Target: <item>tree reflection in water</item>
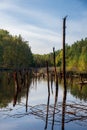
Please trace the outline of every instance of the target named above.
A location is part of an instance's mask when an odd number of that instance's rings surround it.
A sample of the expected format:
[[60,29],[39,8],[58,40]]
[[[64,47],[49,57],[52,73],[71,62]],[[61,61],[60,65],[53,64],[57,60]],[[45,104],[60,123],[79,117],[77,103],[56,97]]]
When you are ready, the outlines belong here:
[[64,130],[65,119],[66,107],[66,98],[67,90],[66,86],[67,88],[66,83],[65,81],[64,86],[64,90],[63,97],[62,110],[62,130]]
[[[20,108],[19,107],[20,112],[15,112],[15,114],[11,113],[12,109],[7,108],[5,109],[0,110],[0,114],[2,112],[4,114],[8,117],[16,118],[20,118],[25,116],[28,115],[26,116],[34,115],[34,117],[37,117],[45,122],[45,128],[43,129],[47,129],[49,123],[50,125],[51,123],[51,129],[53,130],[56,128],[53,126],[57,125],[61,125],[61,129],[64,130],[65,124],[65,123],[69,123],[73,121],[76,123],[80,124],[78,125],[83,125],[87,126],[87,104],[85,103],[72,102],[67,100],[66,99],[67,92],[65,88],[63,94],[63,102],[60,102],[58,99],[59,90],[58,88],[58,84],[55,84],[55,86],[51,86],[53,85],[53,83],[48,87],[51,87],[46,91],[48,91],[47,104],[39,104],[32,106],[31,107],[28,103],[29,94],[30,90],[30,80],[29,75],[27,72],[25,78],[26,76],[24,83],[25,81],[26,91],[26,100],[25,104],[24,104],[20,102],[19,104]],[[54,99],[54,103],[52,104],[50,100],[51,94],[48,92],[51,91],[51,89],[50,88],[52,88],[52,94],[54,93],[55,97]],[[26,112],[21,111],[21,107],[25,107]],[[21,84],[21,88],[22,88],[25,86]],[[17,91],[15,91],[15,95],[17,95]],[[55,91],[53,91],[54,90],[53,87],[55,87]],[[21,90],[20,93],[22,92]],[[53,80],[53,78],[51,79]],[[55,81],[51,81],[53,82]],[[22,83],[21,81],[20,83]],[[16,99],[17,101],[17,98]]]

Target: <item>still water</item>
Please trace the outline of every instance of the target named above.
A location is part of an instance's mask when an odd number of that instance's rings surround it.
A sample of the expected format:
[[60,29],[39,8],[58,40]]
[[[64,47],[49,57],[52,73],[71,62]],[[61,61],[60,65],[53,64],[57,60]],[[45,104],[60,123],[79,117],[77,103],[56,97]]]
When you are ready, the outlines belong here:
[[[67,82],[66,87],[67,85],[67,90],[64,89],[63,82],[62,80],[58,79],[58,87],[56,84],[54,79],[49,80],[49,84],[45,77],[38,77],[30,78],[29,74],[25,74],[25,82],[21,79],[19,74],[17,75],[19,75],[18,79],[14,78],[13,73],[4,72],[0,72],[0,130],[20,130],[18,129],[25,130],[74,130],[87,130],[87,85],[82,85],[78,84],[78,79],[73,79],[75,80],[68,79]],[[17,90],[17,85],[19,88],[19,90]]]

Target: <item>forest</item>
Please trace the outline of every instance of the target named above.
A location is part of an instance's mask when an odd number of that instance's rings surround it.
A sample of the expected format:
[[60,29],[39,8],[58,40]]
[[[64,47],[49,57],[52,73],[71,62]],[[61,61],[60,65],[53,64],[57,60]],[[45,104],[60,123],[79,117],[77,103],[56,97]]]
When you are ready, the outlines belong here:
[[[65,50],[66,64],[66,70],[68,71],[83,72],[87,72],[87,38],[83,39],[79,40],[81,41],[77,41],[70,46],[71,45],[66,44]],[[49,53],[49,54],[40,55],[36,54],[38,55],[34,55],[34,60],[37,64],[37,66],[41,67],[45,66],[45,62],[48,61],[49,65],[49,66],[53,66],[54,65],[53,58],[53,53]],[[62,49],[55,51],[56,66],[60,69],[58,70],[62,70],[63,62],[63,49]]]
[[8,31],[1,29],[0,32],[0,67],[7,68],[25,68],[25,67],[27,68],[33,65],[33,56],[31,51],[31,47],[30,49],[28,42],[23,40],[24,39],[20,36],[22,35],[16,36],[14,36],[10,35]]
[[[37,54],[33,54],[29,45],[28,41],[25,41],[22,37],[21,35],[17,36],[13,36],[6,30],[0,29],[0,68],[21,68],[38,67],[45,67],[46,65],[46,60],[51,68],[54,64],[53,57],[53,52],[52,52],[48,54],[42,54],[44,55]],[[86,72],[87,70],[87,38],[83,39],[79,40],[81,41],[77,41],[70,46],[71,45],[66,44],[65,50],[66,58],[66,69],[70,71],[75,71]],[[61,70],[62,70],[62,68],[63,62],[62,64],[63,51],[61,48],[60,50],[56,50],[55,53],[56,66]]]

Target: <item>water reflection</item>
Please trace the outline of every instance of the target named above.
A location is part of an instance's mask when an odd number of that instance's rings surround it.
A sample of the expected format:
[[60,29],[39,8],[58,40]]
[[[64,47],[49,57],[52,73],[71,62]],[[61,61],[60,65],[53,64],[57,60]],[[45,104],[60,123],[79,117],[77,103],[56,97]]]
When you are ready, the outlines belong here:
[[64,130],[65,120],[66,107],[66,100],[67,88],[65,87],[67,87],[65,83],[64,86],[63,98],[62,111],[62,130]]
[[[26,116],[27,120],[32,119],[33,116],[35,121],[36,118],[37,122],[37,126],[41,120],[44,121],[44,125],[42,125],[41,129],[50,130],[57,130],[61,125],[61,130],[63,130],[66,128],[65,124],[70,123],[72,123],[72,125],[77,124],[81,124],[79,125],[85,124],[83,125],[87,126],[87,106],[86,102],[87,98],[87,89],[86,85],[80,86],[80,84],[77,84],[77,81],[73,79],[68,79],[67,84],[67,88],[65,87],[63,87],[63,82],[61,79],[61,85],[57,77],[55,81],[55,79],[52,75],[48,77],[46,77],[46,78],[42,76],[38,78],[39,77],[33,77],[31,80],[30,73],[27,71],[19,72],[21,71],[15,72],[16,71],[9,73],[3,73],[3,76],[0,76],[0,85],[1,83],[0,92],[0,109],[0,114],[6,109],[4,108],[8,108],[9,113],[5,111],[5,114],[3,114],[8,116],[7,121],[11,119],[8,118],[19,118],[21,119],[19,120],[24,120],[20,118]],[[16,107],[9,106],[9,102],[10,104]],[[38,99],[41,99],[39,102]],[[81,99],[85,99],[84,101]],[[35,99],[35,103],[34,101]],[[18,101],[18,105],[17,103]]]
[[56,84],[55,88],[56,86],[55,91],[55,97],[54,106],[53,117],[52,126],[52,130],[54,130],[54,126],[55,118],[55,111],[57,103],[58,97],[58,78],[56,77],[57,82],[56,80]]
[[15,106],[17,101],[18,96],[21,91],[21,89],[26,88],[26,111],[27,113],[28,100],[28,96],[30,84],[30,80],[29,77],[30,79],[28,71],[26,71],[20,72],[22,71],[16,72],[17,71],[13,72],[14,86],[15,84],[14,89],[15,87],[15,92],[13,102],[13,106]]
[[19,88],[18,77],[17,72],[14,72],[13,75],[15,87],[15,93],[13,102],[13,106],[17,105],[16,104],[17,99],[18,95],[21,90],[21,88]]
[[48,91],[48,96],[47,105],[46,118],[45,130],[47,129],[48,121],[49,108],[50,98],[50,93]]

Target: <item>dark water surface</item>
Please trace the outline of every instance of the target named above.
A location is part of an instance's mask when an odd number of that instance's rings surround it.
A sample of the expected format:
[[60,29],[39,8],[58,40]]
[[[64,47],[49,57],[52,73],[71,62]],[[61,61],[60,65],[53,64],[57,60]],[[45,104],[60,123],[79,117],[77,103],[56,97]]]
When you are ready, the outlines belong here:
[[[0,130],[20,130],[18,129],[25,130],[87,130],[87,85],[83,85],[77,84],[78,80],[79,79],[73,79],[75,80],[68,79],[67,82],[66,87],[67,85],[67,90],[65,90],[63,85],[63,81],[59,79],[58,87],[55,83],[54,79],[49,80],[49,90],[48,88],[48,84],[47,79],[42,77],[36,78],[30,78],[29,74],[26,74],[25,78],[25,82],[20,76],[19,74],[18,79],[18,83],[16,78],[14,76],[13,78],[13,73],[4,73],[0,72]],[[19,88],[17,91],[17,87]]]

